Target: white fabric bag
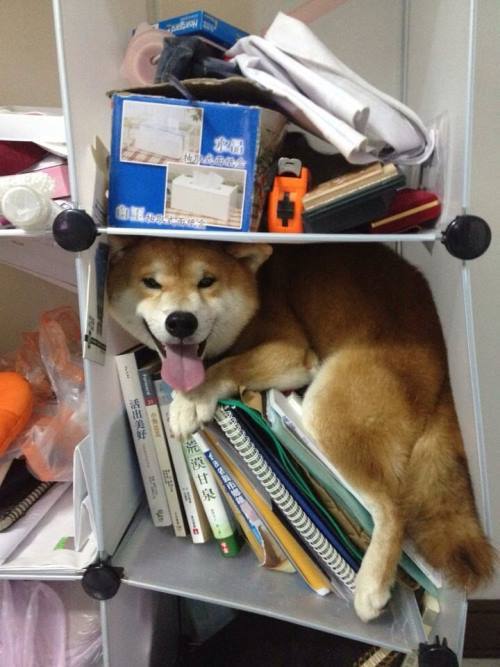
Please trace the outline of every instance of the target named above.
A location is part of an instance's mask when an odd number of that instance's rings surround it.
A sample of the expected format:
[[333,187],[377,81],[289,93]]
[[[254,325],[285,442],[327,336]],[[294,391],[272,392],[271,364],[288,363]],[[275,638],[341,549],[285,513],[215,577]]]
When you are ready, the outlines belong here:
[[272,91],[275,100],[300,126],[334,145],[348,161],[357,164],[364,164],[380,160],[393,162],[404,165],[419,164],[428,159],[434,149],[434,137],[413,111],[397,100],[373,87],[336,58],[305,24],[280,12],[263,37],[252,35],[239,40],[227,53],[238,65],[244,76]]

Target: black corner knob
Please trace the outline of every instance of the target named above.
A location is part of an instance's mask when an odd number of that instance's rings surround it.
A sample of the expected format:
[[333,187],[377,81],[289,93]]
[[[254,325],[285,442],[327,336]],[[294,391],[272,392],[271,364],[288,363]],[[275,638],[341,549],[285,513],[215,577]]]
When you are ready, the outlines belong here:
[[53,223],[52,229],[54,238],[58,245],[66,250],[74,252],[84,251],[91,247],[97,236],[97,228],[93,220],[84,210],[78,209],[66,209],[57,215]]
[[89,566],[85,572],[82,579],[82,586],[86,593],[91,597],[98,600],[107,600],[113,597],[117,592],[120,586],[123,575],[123,568],[115,567],[106,562],[99,562]]
[[448,647],[446,638],[445,637],[441,643],[437,635],[434,644],[420,644],[419,649],[419,658],[418,663],[419,667],[459,667],[458,659],[455,653]]
[[491,241],[491,230],[487,222],[478,216],[470,215],[463,215],[456,218],[449,224],[443,234],[442,240],[445,246],[452,256],[465,260],[475,259],[485,253],[489,246]]

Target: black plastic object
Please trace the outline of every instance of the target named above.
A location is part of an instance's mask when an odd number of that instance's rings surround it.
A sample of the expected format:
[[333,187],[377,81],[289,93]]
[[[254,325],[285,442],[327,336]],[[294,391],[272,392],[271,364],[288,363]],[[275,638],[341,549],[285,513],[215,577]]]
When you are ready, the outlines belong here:
[[93,220],[84,210],[78,209],[66,209],[57,215],[53,223],[52,229],[54,238],[58,245],[64,249],[69,251],[76,252],[86,250],[92,246],[98,234],[96,225]]
[[89,566],[85,572],[82,579],[82,587],[89,596],[97,600],[108,600],[115,596],[120,586],[124,571],[123,568],[113,566],[107,561],[100,561]]
[[418,663],[419,667],[459,667],[458,659],[455,653],[448,647],[446,638],[443,638],[442,643],[440,641],[437,635],[434,644],[420,644],[419,649],[419,659]]
[[474,259],[485,253],[489,246],[491,241],[491,231],[489,225],[480,217],[472,215],[463,215],[456,218],[449,224],[443,234],[442,241],[451,255],[460,259],[467,260]]

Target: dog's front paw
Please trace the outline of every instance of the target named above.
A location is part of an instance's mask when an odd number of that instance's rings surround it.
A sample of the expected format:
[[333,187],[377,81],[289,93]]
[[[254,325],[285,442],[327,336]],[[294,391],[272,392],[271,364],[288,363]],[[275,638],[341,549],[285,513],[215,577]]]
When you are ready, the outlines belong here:
[[356,579],[356,589],[354,601],[354,607],[359,618],[364,622],[368,622],[378,617],[384,610],[390,598],[390,587],[384,587],[368,568],[363,569],[362,565]]
[[210,421],[213,417],[217,403],[217,399],[208,397],[192,398],[185,394],[180,393],[176,393],[170,406],[170,425],[174,436],[183,441],[199,429],[202,424]]

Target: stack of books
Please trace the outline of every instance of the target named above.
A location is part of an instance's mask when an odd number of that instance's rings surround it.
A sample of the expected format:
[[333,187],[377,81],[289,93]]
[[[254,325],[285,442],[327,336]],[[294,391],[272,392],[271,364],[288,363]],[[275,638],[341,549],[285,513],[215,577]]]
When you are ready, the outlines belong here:
[[[217,408],[214,420],[182,444],[174,438],[169,425],[169,406],[172,399],[171,389],[159,378],[155,354],[142,346],[117,357],[119,376],[153,522],[160,527],[172,525],[176,536],[192,538],[195,543],[208,541],[213,533],[223,555],[236,556],[241,546],[240,535],[245,538],[261,566],[274,570],[298,573],[312,590],[321,596],[333,592],[349,600],[354,591],[356,575],[373,530],[372,519],[361,498],[323,454],[306,430],[301,420],[301,398],[296,394],[285,396],[277,390],[269,390],[263,397],[261,412],[237,400],[222,401]],[[423,589],[433,597],[437,597],[442,579],[406,545],[398,573],[398,581],[414,590]]]
[[242,542],[234,517],[218,489],[212,472],[204,456],[199,450],[195,438],[183,444],[174,437],[169,424],[169,407],[172,400],[172,390],[160,379],[158,355],[144,346],[138,346],[116,357],[119,380],[145,491],[153,523],[158,527],[171,527],[176,537],[191,538],[193,543],[205,543],[214,536],[223,556],[234,556],[239,552]]
[[427,190],[404,187],[405,177],[394,164],[376,164],[354,169],[350,166],[346,173],[321,183],[303,197],[303,213],[304,231],[310,233],[397,233],[421,230],[433,226],[441,215],[441,205],[438,195]]
[[366,231],[371,222],[385,216],[398,188],[405,184],[405,178],[394,164],[376,164],[371,165],[348,171],[347,173],[322,183],[305,195],[303,199],[303,210],[304,231],[310,233],[336,233],[352,231]]

